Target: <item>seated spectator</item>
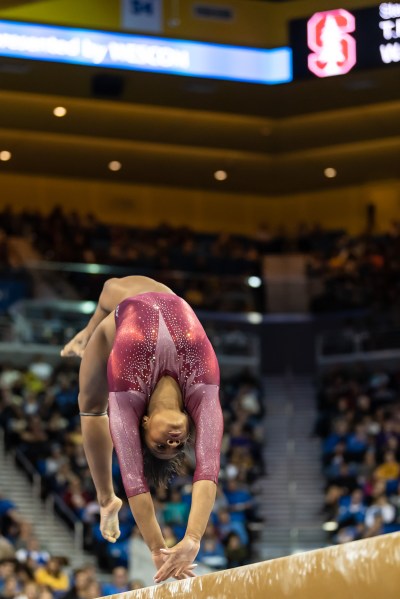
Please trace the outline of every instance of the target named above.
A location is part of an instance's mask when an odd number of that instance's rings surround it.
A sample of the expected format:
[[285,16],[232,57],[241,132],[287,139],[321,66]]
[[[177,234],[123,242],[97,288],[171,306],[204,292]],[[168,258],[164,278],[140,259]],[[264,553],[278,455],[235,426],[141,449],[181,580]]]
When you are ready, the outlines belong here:
[[127,592],[129,590],[128,577],[128,572],[126,568],[122,567],[117,567],[113,569],[112,576],[112,581],[109,583],[104,583],[102,586],[102,593],[104,596],[109,595],[115,595],[121,593]]
[[384,456],[384,462],[376,469],[374,474],[377,479],[381,479],[386,481],[393,480],[400,478],[400,465],[396,458],[394,451],[387,451]]
[[6,581],[11,578],[15,578],[17,567],[17,560],[13,558],[5,558],[0,561],[0,595],[2,594]]
[[380,529],[384,530],[385,525],[391,524],[395,521],[396,517],[396,510],[394,506],[390,503],[386,495],[382,495],[375,500],[371,506],[367,508],[365,516],[365,523],[367,530],[371,531],[376,527],[375,521],[379,520],[380,525]]
[[81,519],[83,515],[86,506],[91,499],[90,495],[82,489],[82,483],[78,477],[73,477],[70,481],[63,495],[63,498],[67,506]]
[[227,562],[224,551],[224,548],[221,542],[215,537],[213,538],[203,538],[201,544],[199,552],[197,558],[198,561],[211,568],[222,569],[226,567]]
[[16,553],[16,557],[20,563],[28,562],[35,567],[44,566],[48,562],[50,558],[50,554],[48,552],[41,549],[37,537],[32,536],[27,540],[25,548],[20,548]]
[[35,377],[41,381],[45,382],[49,381],[53,373],[54,369],[51,364],[50,364],[41,356],[36,356],[33,360],[29,367],[29,372],[35,375]]
[[39,599],[40,589],[40,587],[33,581],[28,581],[23,587],[21,593],[16,596],[15,599]]
[[64,561],[62,558],[55,557],[51,557],[46,565],[38,568],[35,573],[35,580],[39,585],[48,587],[53,591],[67,591],[69,587],[69,580],[67,574],[62,569],[62,565]]
[[25,451],[31,455],[31,459],[39,459],[41,456],[46,454],[48,438],[48,436],[41,419],[38,415],[34,415],[27,418],[28,425],[25,431],[22,432],[20,436],[25,447]]
[[91,581],[93,580],[86,569],[78,569],[74,571],[72,585],[68,592],[62,596],[62,599],[86,599],[86,595],[87,589]]
[[1,592],[0,590],[1,596],[0,594],[1,599],[14,599],[18,593],[18,581],[16,576],[10,576],[6,578],[3,582]]
[[225,492],[228,502],[232,521],[246,522],[246,512],[253,509],[254,505],[254,501],[248,489],[245,485],[241,484],[235,479],[229,479],[226,485]]
[[227,568],[233,568],[245,565],[246,561],[248,557],[248,551],[246,546],[242,544],[240,539],[238,535],[234,533],[230,533],[225,541],[225,554],[227,561]]
[[366,427],[362,424],[357,424],[353,433],[350,434],[347,440],[346,449],[349,454],[350,454],[351,458],[357,461],[361,460],[367,450],[369,441],[367,432]]
[[163,518],[166,524],[173,526],[179,525],[177,526],[185,525],[189,514],[189,510],[187,505],[182,501],[182,497],[181,492],[177,489],[172,489],[171,494],[170,500],[165,504],[163,511]]
[[96,580],[91,579],[89,582],[84,593],[84,599],[96,599],[100,597],[102,590],[101,592],[101,587],[100,583]]
[[352,492],[350,496],[344,496],[339,502],[339,507],[337,519],[340,527],[347,526],[350,524],[356,524],[364,522],[366,511],[366,507],[364,501],[363,490],[357,489]]

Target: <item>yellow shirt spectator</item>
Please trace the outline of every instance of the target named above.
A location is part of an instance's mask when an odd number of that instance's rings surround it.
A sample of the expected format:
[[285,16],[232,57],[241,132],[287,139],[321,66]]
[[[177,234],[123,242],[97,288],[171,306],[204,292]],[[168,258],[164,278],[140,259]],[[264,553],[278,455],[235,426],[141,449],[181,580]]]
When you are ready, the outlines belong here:
[[69,577],[63,572],[62,572],[60,563],[57,558],[50,558],[49,562],[43,567],[38,568],[35,573],[35,579],[38,584],[41,585],[50,587],[52,591],[67,591],[69,588]]

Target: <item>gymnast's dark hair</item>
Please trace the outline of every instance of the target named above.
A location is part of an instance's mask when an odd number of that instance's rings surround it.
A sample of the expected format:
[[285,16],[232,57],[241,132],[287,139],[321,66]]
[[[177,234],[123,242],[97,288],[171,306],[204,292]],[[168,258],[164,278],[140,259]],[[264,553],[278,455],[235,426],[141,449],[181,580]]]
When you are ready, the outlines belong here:
[[189,426],[190,430],[189,437],[183,449],[179,451],[175,457],[170,459],[159,459],[152,453],[146,444],[144,430],[140,426],[140,432],[143,458],[144,474],[150,487],[161,487],[166,488],[170,480],[176,475],[182,474],[185,460],[185,449],[191,445],[194,431],[194,427],[189,417]]

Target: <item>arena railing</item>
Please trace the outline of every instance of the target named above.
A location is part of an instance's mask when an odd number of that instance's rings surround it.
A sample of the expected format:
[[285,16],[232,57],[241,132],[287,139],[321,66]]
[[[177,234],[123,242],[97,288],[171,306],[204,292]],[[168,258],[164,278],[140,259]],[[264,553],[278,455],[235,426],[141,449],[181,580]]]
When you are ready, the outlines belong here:
[[151,277],[162,282],[174,289],[187,288],[194,284],[202,287],[202,292],[215,286],[223,286],[224,298],[230,298],[234,300],[240,300],[251,305],[260,302],[261,297],[259,290],[263,283],[262,279],[252,274],[234,274],[214,272],[197,272],[185,270],[169,269],[165,268],[164,270],[123,266],[92,263],[57,262],[50,261],[27,261],[24,266],[30,271],[34,272],[49,280],[53,279],[55,273],[59,280],[71,283],[71,291],[82,283],[82,277],[92,277],[94,285],[99,286],[99,281],[104,282],[107,278],[129,276],[133,274]]
[[343,324],[343,328],[336,331],[325,331],[317,336],[316,345],[316,360],[319,367],[328,367],[340,364],[363,363],[392,365],[398,363],[400,356],[400,329],[385,326],[368,328],[347,326]]

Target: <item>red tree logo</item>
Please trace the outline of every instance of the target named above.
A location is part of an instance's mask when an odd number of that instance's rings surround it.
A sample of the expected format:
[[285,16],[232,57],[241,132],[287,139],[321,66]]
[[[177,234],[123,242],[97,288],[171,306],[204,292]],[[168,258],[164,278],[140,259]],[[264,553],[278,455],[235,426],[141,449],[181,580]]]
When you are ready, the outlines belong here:
[[350,71],[356,63],[356,40],[348,33],[355,32],[355,17],[350,13],[342,8],[337,10],[315,13],[309,20],[307,24],[307,35],[308,47],[313,53],[308,55],[308,69],[318,77],[326,77],[344,74]]

